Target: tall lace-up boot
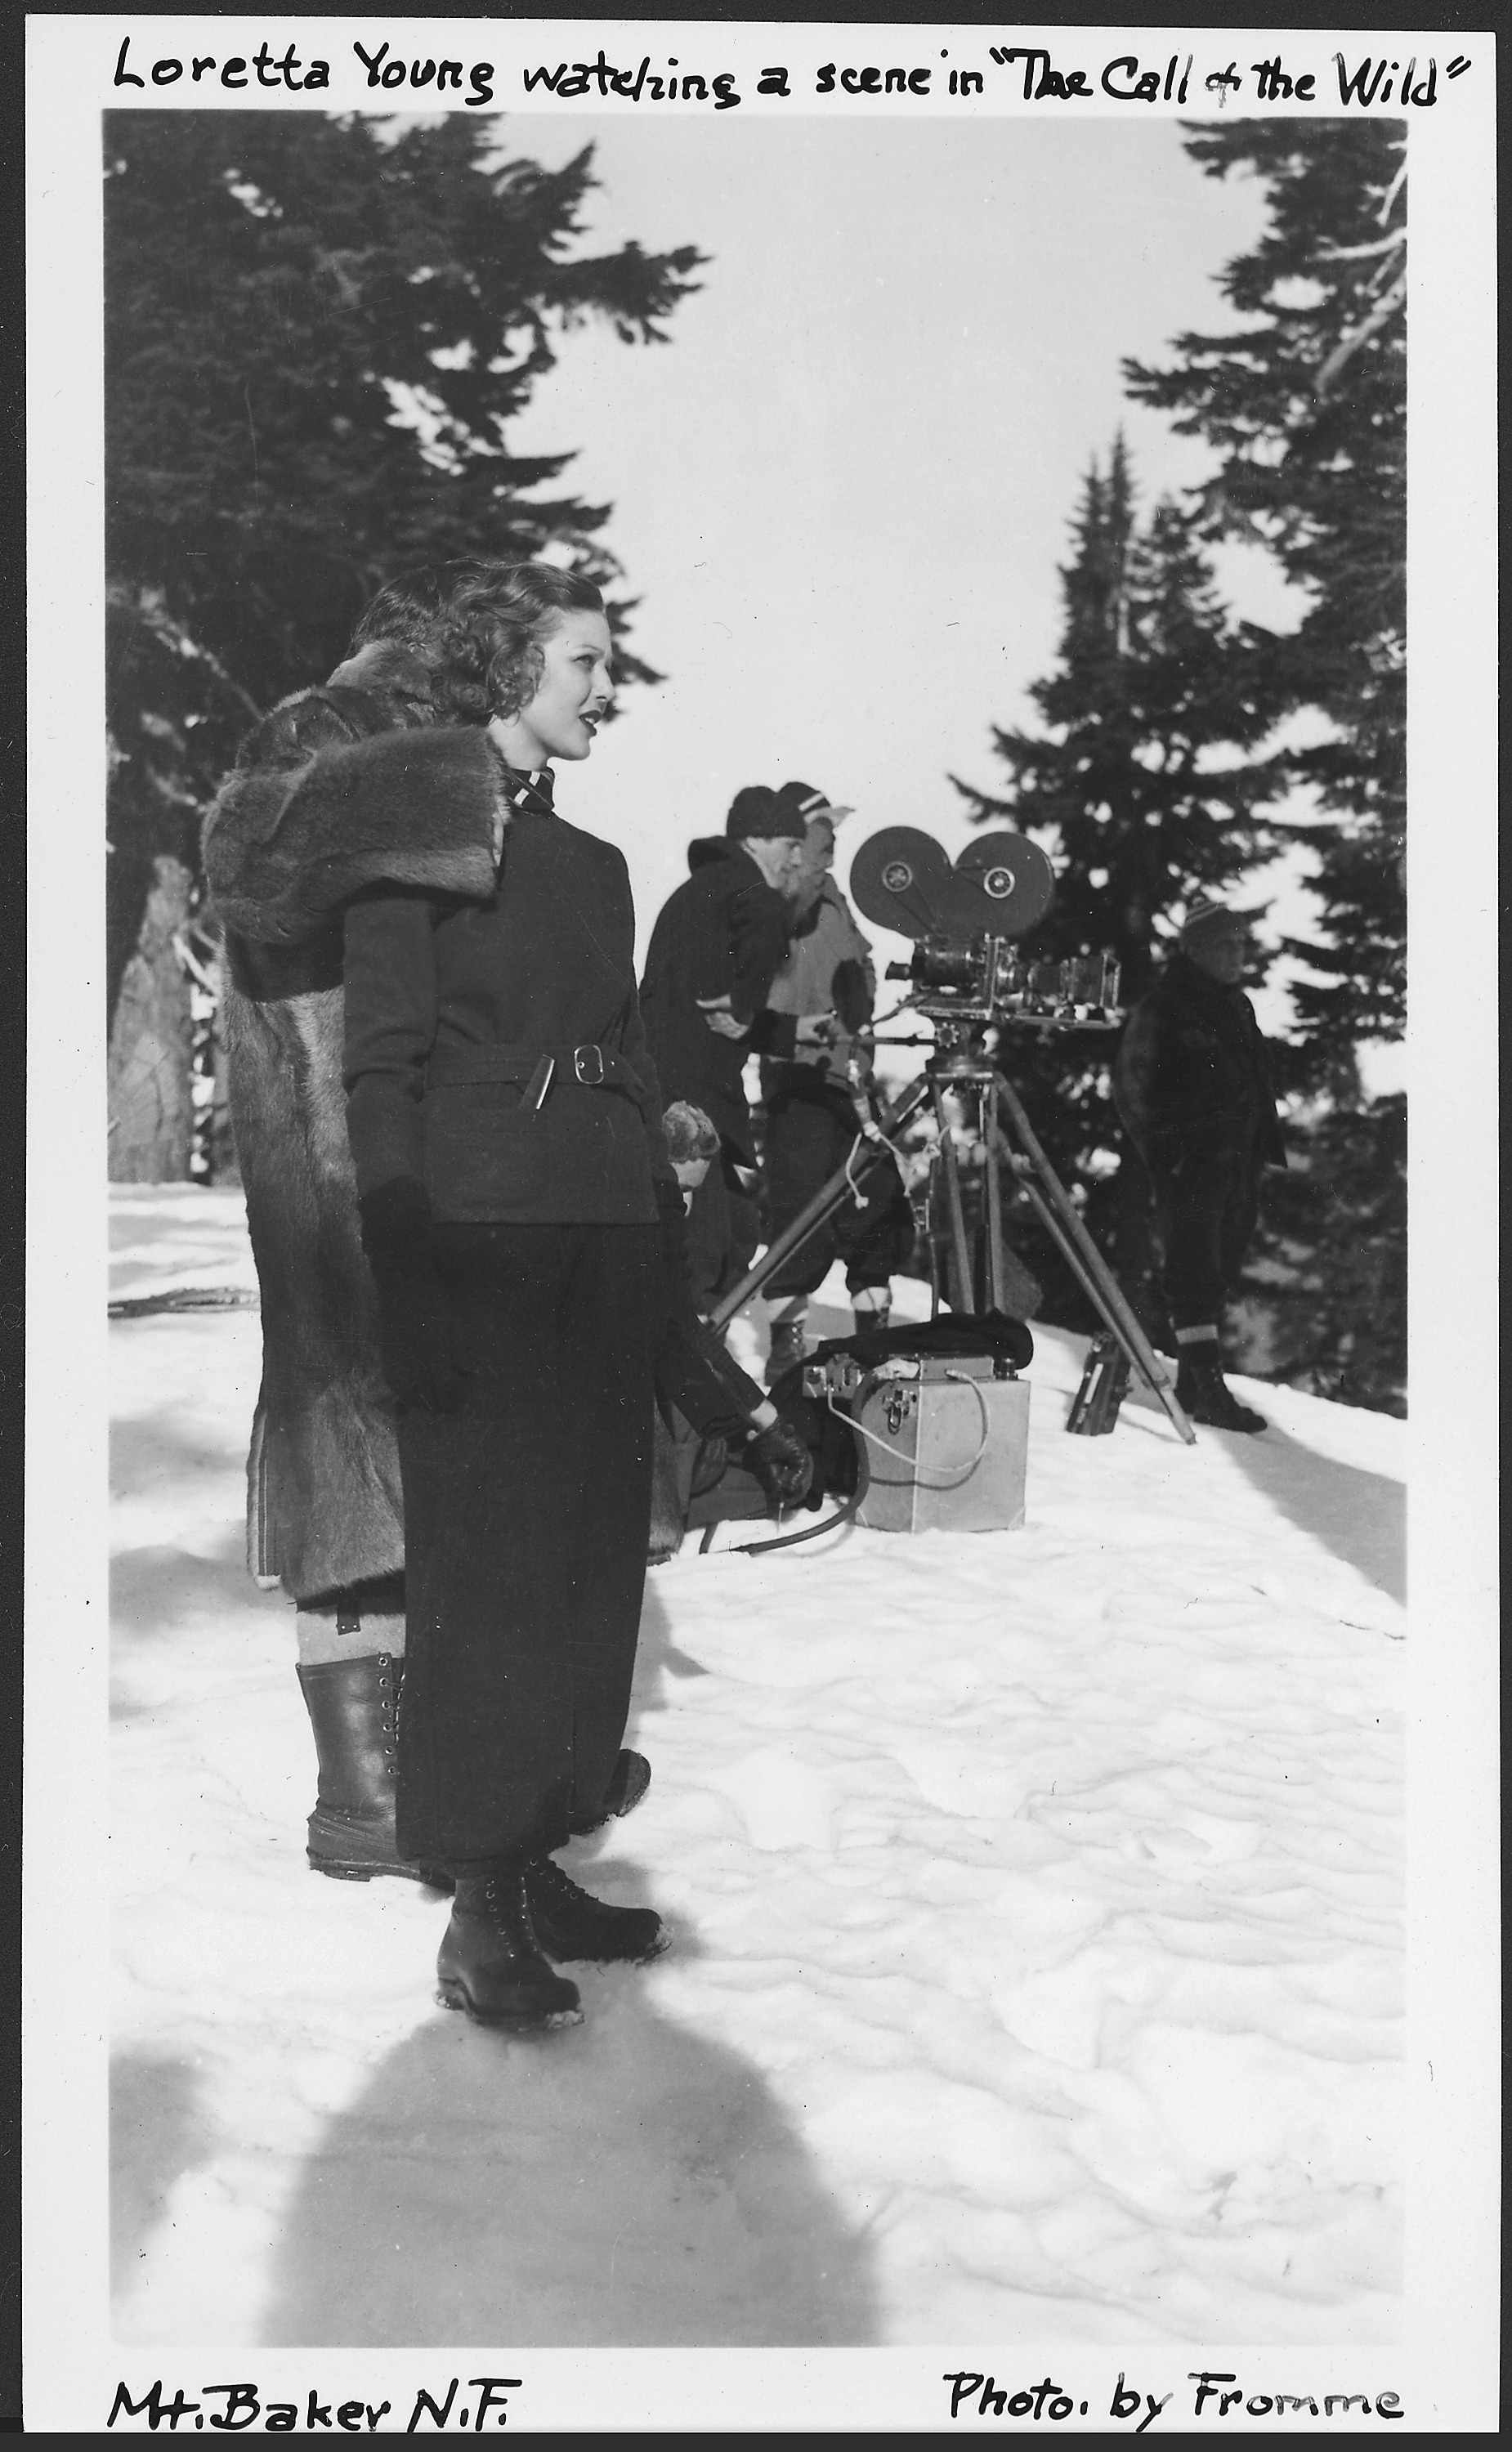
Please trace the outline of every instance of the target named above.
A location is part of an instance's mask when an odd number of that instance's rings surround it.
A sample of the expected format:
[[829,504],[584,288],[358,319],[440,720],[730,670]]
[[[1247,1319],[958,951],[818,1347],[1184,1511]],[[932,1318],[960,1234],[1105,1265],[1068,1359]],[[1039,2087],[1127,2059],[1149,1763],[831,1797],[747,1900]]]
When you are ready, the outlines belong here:
[[526,1867],[501,1864],[489,1869],[453,1867],[456,1884],[452,1913],[438,1954],[438,1997],[443,2007],[463,2012],[481,2023],[523,2033],[581,2024],[580,1997],[575,1985],[548,1964],[534,1928],[526,1890]]
[[659,1916],[650,1908],[622,1908],[599,1900],[577,1885],[549,1855],[535,1859],[526,1869],[525,1887],[532,1925],[542,1948],[556,1960],[644,1963],[660,1954],[669,1944]]
[[307,1821],[307,1858],[312,1868],[336,1879],[365,1881],[382,1874],[435,1883],[439,1875],[399,1856],[396,1841],[397,1733],[403,1668],[403,1658],[382,1651],[372,1655],[299,1664],[297,1671],[314,1735],[318,1763],[318,1801]]

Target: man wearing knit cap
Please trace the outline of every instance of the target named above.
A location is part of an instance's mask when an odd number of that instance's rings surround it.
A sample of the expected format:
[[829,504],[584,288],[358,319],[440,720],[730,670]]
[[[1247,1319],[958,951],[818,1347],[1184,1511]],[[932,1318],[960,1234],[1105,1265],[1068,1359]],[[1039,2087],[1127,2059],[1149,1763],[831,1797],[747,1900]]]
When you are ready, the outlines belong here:
[[690,878],[671,895],[655,924],[640,991],[642,1016],[664,1100],[685,1099],[705,1111],[719,1134],[720,1158],[695,1193],[687,1231],[695,1300],[705,1313],[748,1269],[759,1236],[755,1188],[756,1157],[742,1069],[749,1054],[792,1057],[798,1046],[824,1043],[829,1016],[800,1017],[770,1009],[771,982],[787,957],[797,873],[806,831],[804,820],[770,787],[754,784],[739,791],[729,808],[724,838],[689,844]]
[[1193,1421],[1235,1431],[1261,1432],[1266,1418],[1238,1403],[1221,1374],[1219,1330],[1225,1296],[1237,1279],[1256,1222],[1261,1171],[1286,1162],[1267,1052],[1249,999],[1242,991],[1251,914],[1202,897],[1188,909],[1173,953],[1151,989],[1130,1011],[1113,1070],[1113,1097],[1119,1114],[1150,1176],[1163,1255],[1161,1283],[1179,1350],[1177,1398]]

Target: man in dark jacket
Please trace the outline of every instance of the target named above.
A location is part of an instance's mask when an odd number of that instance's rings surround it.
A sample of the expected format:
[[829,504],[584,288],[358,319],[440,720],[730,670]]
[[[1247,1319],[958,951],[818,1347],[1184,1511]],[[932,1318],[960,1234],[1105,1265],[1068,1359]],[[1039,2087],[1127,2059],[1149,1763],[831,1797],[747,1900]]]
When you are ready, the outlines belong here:
[[824,1044],[830,1018],[776,1012],[767,1004],[773,979],[786,959],[794,912],[792,899],[806,832],[802,817],[765,785],[737,792],[729,811],[724,838],[689,846],[690,878],[672,894],[655,924],[640,989],[640,1007],[648,1042],[664,1099],[688,1101],[706,1112],[720,1136],[720,1158],[695,1195],[687,1233],[695,1301],[705,1312],[747,1271],[759,1236],[754,1177],[757,1161],[742,1072],[750,1054],[793,1057],[796,1046]]
[[1113,1069],[1113,1096],[1120,1116],[1150,1176],[1163,1256],[1162,1286],[1179,1350],[1178,1400],[1193,1420],[1245,1433],[1265,1429],[1265,1417],[1238,1404],[1220,1371],[1219,1324],[1225,1296],[1236,1279],[1256,1223],[1260,1176],[1266,1165],[1286,1163],[1266,1048],[1249,1000],[1240,986],[1248,947],[1247,916],[1206,898],[1194,905],[1179,934],[1177,949],[1150,991],[1132,1008]]

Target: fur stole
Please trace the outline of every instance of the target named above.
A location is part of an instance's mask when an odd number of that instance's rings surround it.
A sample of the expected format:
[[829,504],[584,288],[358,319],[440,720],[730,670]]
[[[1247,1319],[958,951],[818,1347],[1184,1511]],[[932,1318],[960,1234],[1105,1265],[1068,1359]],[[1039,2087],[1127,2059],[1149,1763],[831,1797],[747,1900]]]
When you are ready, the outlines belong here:
[[325,688],[302,692],[285,701],[253,732],[210,808],[204,830],[203,858],[213,907],[229,931],[262,943],[289,945],[315,936],[364,887],[386,882],[486,900],[494,890],[504,810],[501,765],[484,733],[475,726],[432,727],[423,700],[394,687],[374,687],[370,652],[339,670]]

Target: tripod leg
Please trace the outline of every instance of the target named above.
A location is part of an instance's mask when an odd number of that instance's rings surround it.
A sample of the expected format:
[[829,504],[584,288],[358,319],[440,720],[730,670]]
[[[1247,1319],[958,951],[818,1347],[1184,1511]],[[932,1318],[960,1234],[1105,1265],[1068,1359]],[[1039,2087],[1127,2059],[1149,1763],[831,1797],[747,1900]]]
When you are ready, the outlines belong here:
[[[989,1187],[990,1219],[994,1239],[993,1250],[1001,1286],[994,1299],[997,1308],[1025,1321],[1037,1315],[1044,1300],[1043,1290],[1005,1237],[1002,1225],[1001,1166],[1013,1164],[1012,1153],[994,1116],[990,1112],[987,1117],[986,1139],[990,1165]],[[995,1194],[996,1205],[995,1223],[992,1216],[992,1203]]]
[[1132,1361],[1137,1357],[1116,1320],[1110,1317],[1098,1288],[1055,1210],[1032,1177],[1026,1172],[1022,1178],[1025,1191],[1041,1222],[1057,1245],[1086,1295],[1104,1319],[1121,1348]]
[[1097,1310],[1146,1383],[1157,1396],[1183,1440],[1195,1445],[1195,1434],[1136,1318],[1070,1200],[1035,1135],[1016,1093],[1000,1074],[997,1094],[1022,1145],[1027,1168],[1022,1178],[1032,1204],[1051,1232]]
[[1195,1435],[1152,1352],[1116,1285],[1112,1289],[1116,1301],[1110,1303],[1106,1290],[1092,1275],[1056,1210],[1028,1172],[1022,1177],[1028,1197],[1124,1355],[1158,1397],[1186,1444],[1195,1444]]
[[968,1314],[974,1308],[972,1259],[966,1230],[957,1158],[946,1114],[942,1091],[936,1081],[930,1084],[937,1121],[954,1261],[952,1295],[954,1309]]
[[992,1121],[991,1093],[983,1091],[982,1137],[985,1149],[988,1233],[989,1301],[992,1310],[1002,1313],[1007,1310],[1007,1272],[1003,1239],[1001,1184],[999,1173],[999,1137]]
[[[709,1315],[711,1324],[719,1331],[767,1282],[783,1261],[853,1195],[852,1179],[847,1166],[836,1170],[792,1222],[773,1241],[745,1277],[727,1293]],[[878,1138],[891,1146],[888,1137],[897,1132],[930,1095],[931,1085],[927,1076],[921,1075],[881,1117],[877,1129]]]

